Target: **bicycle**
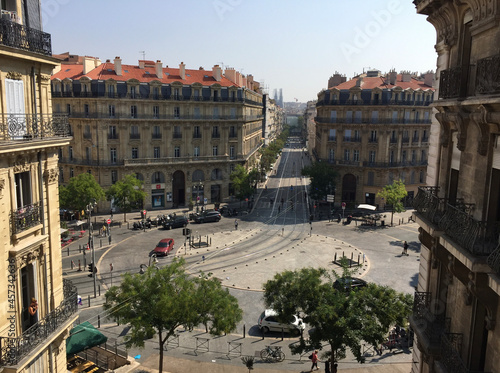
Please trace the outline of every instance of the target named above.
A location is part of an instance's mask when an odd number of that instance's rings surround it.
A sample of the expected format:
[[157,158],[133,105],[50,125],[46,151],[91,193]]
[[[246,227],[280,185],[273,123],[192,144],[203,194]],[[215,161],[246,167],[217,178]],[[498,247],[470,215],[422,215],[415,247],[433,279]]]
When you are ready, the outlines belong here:
[[267,347],[260,351],[260,358],[268,362],[281,362],[285,359],[285,355],[280,346],[270,347],[272,346],[265,346]]

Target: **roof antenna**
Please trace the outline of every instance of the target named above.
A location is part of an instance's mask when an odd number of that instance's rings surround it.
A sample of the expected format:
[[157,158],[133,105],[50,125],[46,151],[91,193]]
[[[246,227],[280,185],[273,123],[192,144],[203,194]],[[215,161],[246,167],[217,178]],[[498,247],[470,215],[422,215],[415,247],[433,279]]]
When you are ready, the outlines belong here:
[[144,51],[140,51],[138,52],[142,54],[142,59],[145,60],[145,58],[146,52]]

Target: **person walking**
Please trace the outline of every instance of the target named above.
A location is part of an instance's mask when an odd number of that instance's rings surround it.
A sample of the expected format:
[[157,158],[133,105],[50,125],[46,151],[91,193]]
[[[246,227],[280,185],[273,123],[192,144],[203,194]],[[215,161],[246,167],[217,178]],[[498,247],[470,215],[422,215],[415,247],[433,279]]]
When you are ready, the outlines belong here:
[[235,226],[235,230],[238,230],[238,221],[239,220],[235,219],[235,224],[234,222]]
[[402,255],[404,255],[408,256],[407,249],[408,251],[408,246],[409,246],[406,240],[405,242],[404,240],[403,249]]
[[312,360],[311,373],[313,370],[313,368],[317,368],[314,370],[319,370],[317,363],[320,361],[317,354],[318,354],[318,350],[316,350],[312,353],[311,360]]

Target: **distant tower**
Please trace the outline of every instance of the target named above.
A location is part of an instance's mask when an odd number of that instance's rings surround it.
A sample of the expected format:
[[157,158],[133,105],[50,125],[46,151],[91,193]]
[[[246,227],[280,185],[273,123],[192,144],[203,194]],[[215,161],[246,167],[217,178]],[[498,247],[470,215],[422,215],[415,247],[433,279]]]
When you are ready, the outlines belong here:
[[275,101],[277,105],[278,103],[278,96],[277,89],[274,89],[273,94],[274,101]]
[[282,108],[284,107],[283,102],[283,95],[282,88],[280,88],[279,91],[279,100],[277,101],[279,106]]

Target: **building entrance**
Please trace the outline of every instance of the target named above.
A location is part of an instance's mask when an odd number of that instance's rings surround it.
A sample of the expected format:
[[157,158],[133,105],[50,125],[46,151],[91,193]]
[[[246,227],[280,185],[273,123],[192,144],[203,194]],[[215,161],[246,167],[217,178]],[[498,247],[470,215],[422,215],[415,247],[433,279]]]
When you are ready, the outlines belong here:
[[179,170],[173,173],[173,207],[177,207],[185,205],[185,173]]

